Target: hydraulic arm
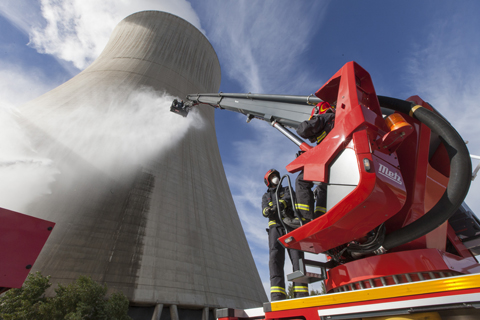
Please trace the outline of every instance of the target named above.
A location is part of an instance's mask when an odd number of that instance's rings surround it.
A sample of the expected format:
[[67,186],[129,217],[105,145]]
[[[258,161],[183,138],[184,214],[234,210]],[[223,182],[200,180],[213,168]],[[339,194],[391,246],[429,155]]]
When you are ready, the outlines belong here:
[[307,119],[310,115],[312,106],[322,101],[317,97],[311,96],[266,95],[260,94],[239,94],[219,93],[217,94],[193,94],[187,95],[186,99],[193,105],[201,103],[215,107],[241,113],[247,116],[247,122],[254,118],[271,122],[275,121],[286,127],[297,128],[299,124]]
[[300,123],[308,119],[310,115],[312,106],[322,101],[318,98],[313,96],[266,95],[258,94],[231,94],[219,93],[217,94],[191,94],[186,97],[187,101],[186,105],[187,111],[192,107],[198,104],[205,104],[216,108],[228,110],[246,115],[248,123],[254,118],[266,121],[268,122],[298,146],[303,152],[313,148],[300,138],[284,127],[297,128]]

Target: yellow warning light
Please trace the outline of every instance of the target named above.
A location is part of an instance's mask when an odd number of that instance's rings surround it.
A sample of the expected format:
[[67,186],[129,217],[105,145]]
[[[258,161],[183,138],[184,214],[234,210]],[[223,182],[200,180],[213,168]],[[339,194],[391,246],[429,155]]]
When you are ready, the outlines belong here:
[[397,113],[394,113],[385,118],[385,121],[387,125],[390,129],[392,131],[396,130],[402,127],[409,126],[411,126],[403,117],[401,114]]

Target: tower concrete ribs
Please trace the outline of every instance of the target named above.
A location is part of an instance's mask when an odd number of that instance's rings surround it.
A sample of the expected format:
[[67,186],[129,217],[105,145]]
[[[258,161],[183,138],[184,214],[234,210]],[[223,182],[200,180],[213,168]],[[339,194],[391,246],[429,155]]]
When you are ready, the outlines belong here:
[[[204,313],[207,308],[227,307],[246,308],[260,306],[267,300],[230,193],[217,145],[213,108],[203,106],[197,116],[204,124],[190,126],[183,137],[174,137],[168,128],[157,127],[159,134],[174,141],[139,161],[134,157],[138,146],[133,142],[125,154],[114,145],[109,151],[111,130],[105,127],[105,134],[100,136],[89,133],[93,118],[83,117],[91,112],[101,118],[117,117],[115,107],[128,116],[137,112],[138,103],[131,96],[133,92],[162,93],[182,97],[189,93],[218,91],[221,79],[220,65],[214,49],[203,34],[183,19],[163,12],[147,11],[127,16],[115,29],[102,54],[85,70],[67,82],[21,107],[23,126],[31,134],[33,146],[40,155],[51,159],[60,172],[51,184],[51,194],[42,196],[29,205],[27,214],[58,223],[32,270],[50,276],[52,284],[69,283],[81,275],[88,275],[112,289],[124,292],[134,306],[176,305],[180,308],[196,308]],[[99,141],[107,140],[101,150],[89,150]],[[133,136],[140,128],[133,126],[124,130]],[[138,144],[148,143],[148,138],[139,135]],[[175,122],[188,120],[174,115]]]

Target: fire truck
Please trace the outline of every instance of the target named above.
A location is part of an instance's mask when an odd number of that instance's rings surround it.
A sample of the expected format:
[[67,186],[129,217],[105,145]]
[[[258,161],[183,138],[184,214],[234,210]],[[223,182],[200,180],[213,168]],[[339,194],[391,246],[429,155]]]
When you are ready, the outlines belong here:
[[[370,74],[355,62],[349,62],[330,78],[314,95],[302,96],[215,93],[211,94],[191,94],[186,97],[185,112],[201,104],[245,114],[248,123],[254,118],[267,121],[298,146],[300,151],[296,159],[285,167],[289,173],[304,172],[304,180],[327,184],[327,210],[325,214],[295,229],[279,239],[284,247],[314,254],[327,254],[328,261],[300,260],[300,269],[287,276],[289,281],[308,283],[323,281],[326,289],[323,295],[279,301],[266,302],[263,307],[243,310],[221,309],[216,312],[218,320],[262,319],[480,319],[480,265],[475,257],[480,251],[480,222],[464,201],[471,183],[479,169],[480,163],[472,174],[471,157],[464,141],[448,121],[434,107],[416,95],[404,100],[376,95]],[[336,106],[334,127],[319,145],[312,146],[290,131],[309,118],[313,106],[323,101]]]

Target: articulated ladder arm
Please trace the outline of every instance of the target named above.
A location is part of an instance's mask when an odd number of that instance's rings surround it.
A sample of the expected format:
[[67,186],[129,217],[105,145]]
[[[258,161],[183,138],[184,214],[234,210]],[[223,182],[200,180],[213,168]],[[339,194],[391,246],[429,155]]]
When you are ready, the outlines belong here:
[[246,115],[248,123],[253,117],[270,123],[274,121],[282,125],[296,129],[300,123],[308,119],[312,110],[312,106],[322,101],[314,96],[297,96],[279,95],[245,94],[215,93],[213,94],[191,94],[186,96],[187,104],[193,105],[202,104],[206,104],[216,108],[224,109]]

